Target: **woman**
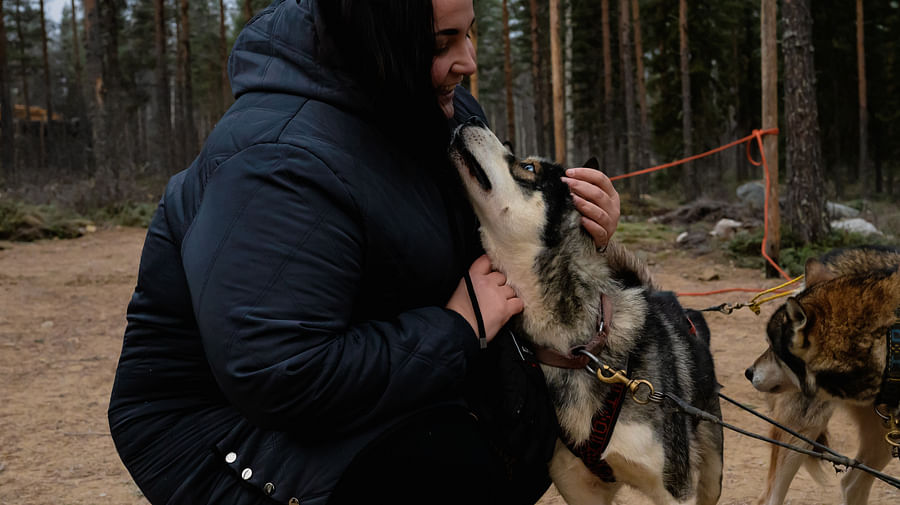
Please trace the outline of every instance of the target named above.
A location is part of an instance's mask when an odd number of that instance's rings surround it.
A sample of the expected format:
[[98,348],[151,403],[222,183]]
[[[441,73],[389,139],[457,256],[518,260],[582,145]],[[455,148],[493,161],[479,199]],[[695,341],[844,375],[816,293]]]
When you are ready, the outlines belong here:
[[[473,217],[444,158],[448,132],[454,121],[482,111],[458,83],[476,69],[467,33],[474,19],[471,0],[319,0],[278,0],[247,24],[235,44],[229,64],[236,101],[211,134],[194,164],[170,180],[148,231],[109,408],[110,427],[119,455],[151,503],[377,503],[438,502],[497,503],[510,499],[534,502],[548,485],[542,461],[531,462],[538,478],[513,476],[463,399],[484,359],[477,340],[478,322],[462,276],[469,271],[489,342],[523,304],[480,252]],[[608,181],[596,172],[570,180],[597,246],[605,243],[618,220],[618,198]]]

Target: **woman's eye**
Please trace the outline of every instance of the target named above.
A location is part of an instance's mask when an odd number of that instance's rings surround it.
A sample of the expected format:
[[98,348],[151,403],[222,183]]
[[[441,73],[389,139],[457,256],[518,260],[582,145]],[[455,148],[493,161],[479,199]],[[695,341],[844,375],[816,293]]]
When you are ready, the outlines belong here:
[[524,171],[525,170],[533,173],[535,172],[535,168],[533,164],[527,164],[523,166]]

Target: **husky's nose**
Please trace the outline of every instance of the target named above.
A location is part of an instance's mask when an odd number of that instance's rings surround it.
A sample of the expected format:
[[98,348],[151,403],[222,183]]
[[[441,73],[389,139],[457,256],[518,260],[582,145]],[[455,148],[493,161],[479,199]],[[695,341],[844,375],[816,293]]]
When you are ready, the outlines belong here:
[[754,374],[753,369],[752,367],[746,369],[744,374],[748,381],[753,382],[753,378]]
[[487,127],[480,117],[473,115],[466,120],[464,124],[467,126],[475,126],[485,128]]

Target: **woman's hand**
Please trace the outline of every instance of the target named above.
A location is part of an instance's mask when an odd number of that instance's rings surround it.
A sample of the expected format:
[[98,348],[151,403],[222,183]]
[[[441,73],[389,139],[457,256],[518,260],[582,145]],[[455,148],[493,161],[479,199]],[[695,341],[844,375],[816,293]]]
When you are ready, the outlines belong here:
[[592,237],[595,245],[599,249],[605,248],[616,229],[620,215],[620,202],[619,195],[606,175],[598,170],[587,168],[569,168],[562,179],[569,187],[572,193],[576,209],[582,214],[582,224]]
[[[493,270],[490,260],[487,255],[483,255],[474,261],[469,270],[470,275],[483,321],[487,340],[491,341],[510,318],[523,310],[524,304],[512,288],[506,284],[506,275]],[[460,283],[445,307],[455,311],[466,319],[472,327],[474,332],[478,335],[478,327],[472,302],[470,301],[465,279],[461,279]]]

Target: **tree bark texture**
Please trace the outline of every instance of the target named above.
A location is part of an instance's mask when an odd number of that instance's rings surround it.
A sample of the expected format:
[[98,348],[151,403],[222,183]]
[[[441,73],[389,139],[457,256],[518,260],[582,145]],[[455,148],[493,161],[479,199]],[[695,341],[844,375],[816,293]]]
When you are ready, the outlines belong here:
[[156,131],[154,137],[156,171],[161,174],[167,173],[173,169],[172,131],[171,120],[171,104],[167,55],[166,0],[155,0],[155,13],[154,17],[155,33],[155,54],[156,58],[155,75],[155,105],[154,122]]
[[[619,52],[621,68],[621,79],[624,96],[626,127],[625,133],[626,141],[626,163],[625,172],[629,173],[635,171],[637,167],[637,146],[636,131],[637,121],[635,115],[634,79],[633,58],[633,50],[631,42],[631,31],[629,9],[629,0],[619,0]],[[632,179],[627,185],[633,194],[637,192],[637,185]]]
[[503,0],[502,5],[503,40],[504,46],[504,67],[505,87],[507,130],[506,140],[513,146],[514,151],[516,147],[516,133],[515,112],[513,96],[513,83],[509,21],[508,0]]
[[555,157],[558,163],[566,166],[565,131],[565,122],[563,88],[564,88],[560,34],[559,33],[559,0],[550,0],[550,14],[549,12],[552,80]]
[[227,62],[228,58],[227,49],[227,42],[225,22],[226,16],[226,12],[224,0],[219,0],[220,13],[219,24],[220,59],[221,67],[221,80],[220,84],[222,93],[222,104],[221,111],[222,115],[230,107],[232,99],[232,94],[227,73]]
[[609,0],[601,0],[601,21],[604,77],[603,92],[603,110],[604,118],[603,125],[605,141],[605,147],[603,156],[604,162],[604,168],[607,174],[618,175],[619,171],[615,162],[615,129],[613,123],[613,99],[612,66],[609,9]]
[[49,63],[45,11],[44,0],[39,0],[42,41],[42,47],[43,69],[45,100],[45,104],[47,116],[46,125],[46,144],[43,135],[41,135],[41,154],[44,161],[43,165],[47,162],[49,154],[47,143],[52,143],[52,132],[53,110],[51,80]]
[[[477,101],[479,93],[479,77],[476,65],[476,71],[469,77],[469,91]],[[471,30],[471,41],[477,62],[478,48],[478,25],[477,20],[473,22]]]
[[546,153],[547,149],[544,132],[545,130],[545,120],[543,107],[544,99],[544,94],[543,79],[541,70],[542,64],[542,60],[539,41],[539,16],[537,0],[530,0],[530,23],[531,45],[531,68],[534,102],[534,118],[536,130],[537,150],[540,153]]
[[[25,115],[25,120],[21,123],[23,132],[24,143],[30,143],[30,127],[31,111],[30,96],[27,77],[29,68],[26,56],[26,51],[24,43],[24,36],[22,28],[21,13],[21,0],[16,0],[16,9],[14,17],[19,45],[19,70],[22,87],[22,93],[21,97],[24,105]],[[23,167],[29,163],[31,149],[30,146],[20,146],[19,153],[17,159]]]
[[868,158],[868,121],[866,69],[865,60],[863,0],[856,0],[856,37],[858,84],[859,128],[859,172],[862,183],[862,195],[866,198],[870,198],[877,183],[874,179]]
[[250,21],[250,20],[253,16],[253,12],[252,1],[250,0],[244,0],[244,11],[246,19],[245,23]]
[[810,9],[810,0],[782,0],[783,18],[784,88],[788,182],[788,212],[791,228],[797,239],[803,242],[817,242],[825,236],[826,231],[823,171],[816,94],[816,86],[812,44],[812,15]]
[[192,62],[190,38],[191,30],[189,8],[189,0],[179,0],[181,24],[179,46],[179,52],[181,56],[182,74],[182,90],[185,148],[182,166],[187,166],[193,159],[199,151],[198,136],[194,118],[193,93],[192,70]]
[[[694,154],[692,138],[693,120],[691,98],[690,63],[690,58],[688,32],[687,0],[679,0],[679,30],[681,87],[682,101],[682,130],[683,156],[687,157]],[[693,163],[687,163],[683,165],[682,178],[683,196],[692,201],[699,193],[698,181],[695,175],[695,168]]]
[[[634,37],[634,49],[636,64],[636,91],[638,99],[639,109],[638,153],[637,164],[638,169],[648,168],[650,164],[650,130],[648,118],[648,109],[646,85],[644,78],[645,73],[639,4],[639,0],[631,0],[632,22]],[[636,181],[639,193],[647,193],[650,187],[649,177],[639,177]]]
[[[777,39],[777,0],[761,0],[760,22],[761,26],[761,83],[762,97],[761,110],[762,129],[778,128],[778,89],[777,84],[778,74]],[[768,177],[770,182],[767,196],[768,200],[767,219],[766,225],[769,233],[765,251],[772,260],[777,262],[780,254],[780,237],[779,174],[779,161],[778,138],[772,134],[763,138],[764,152],[769,170]],[[778,277],[779,273],[771,265],[766,264],[766,274],[768,278]]]
[[[14,150],[13,113],[11,90],[12,78],[8,64],[7,51],[7,37],[5,23],[0,22],[0,129],[2,129],[2,145],[0,145],[0,181],[7,182],[14,176]],[[3,0],[0,0],[0,20],[2,20],[5,13]]]

